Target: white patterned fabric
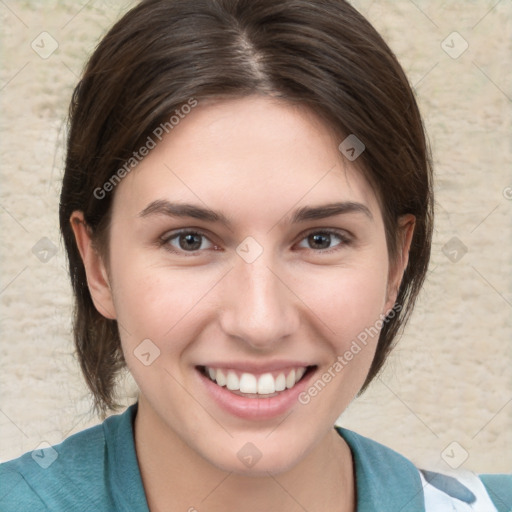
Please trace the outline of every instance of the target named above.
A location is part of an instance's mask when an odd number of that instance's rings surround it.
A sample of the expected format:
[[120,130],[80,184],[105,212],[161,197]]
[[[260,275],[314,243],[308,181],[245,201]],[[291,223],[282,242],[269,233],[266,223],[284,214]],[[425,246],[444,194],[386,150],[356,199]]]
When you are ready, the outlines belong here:
[[482,482],[478,476],[472,473],[464,471],[460,471],[452,475],[448,475],[424,470],[420,470],[420,475],[424,489],[425,505],[425,512],[498,512],[490,498]]

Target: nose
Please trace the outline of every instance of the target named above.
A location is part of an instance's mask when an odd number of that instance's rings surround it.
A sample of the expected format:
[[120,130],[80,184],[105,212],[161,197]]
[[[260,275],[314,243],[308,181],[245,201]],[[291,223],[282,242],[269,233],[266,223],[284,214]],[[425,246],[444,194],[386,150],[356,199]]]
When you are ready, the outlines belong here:
[[298,330],[300,318],[296,297],[287,285],[284,276],[270,266],[268,261],[262,256],[252,263],[247,263],[240,258],[236,261],[235,266],[228,275],[222,291],[223,299],[223,305],[220,316],[220,324],[224,333],[241,341],[260,351],[270,350]]

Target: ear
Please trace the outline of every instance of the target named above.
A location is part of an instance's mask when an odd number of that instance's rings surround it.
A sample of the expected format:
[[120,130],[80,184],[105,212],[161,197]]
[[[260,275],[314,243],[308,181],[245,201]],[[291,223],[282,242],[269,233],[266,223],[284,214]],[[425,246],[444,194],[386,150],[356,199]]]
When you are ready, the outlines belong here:
[[401,216],[398,220],[398,228],[397,251],[395,260],[390,262],[385,312],[388,312],[395,304],[402,279],[408,263],[411,244],[415,226],[415,217],[411,214]]
[[83,212],[79,211],[74,211],[70,217],[70,221],[75,237],[76,242],[85,268],[88,286],[94,305],[100,314],[109,319],[115,319],[116,317],[112,293],[108,273],[102,258],[92,243],[91,232],[84,219]]

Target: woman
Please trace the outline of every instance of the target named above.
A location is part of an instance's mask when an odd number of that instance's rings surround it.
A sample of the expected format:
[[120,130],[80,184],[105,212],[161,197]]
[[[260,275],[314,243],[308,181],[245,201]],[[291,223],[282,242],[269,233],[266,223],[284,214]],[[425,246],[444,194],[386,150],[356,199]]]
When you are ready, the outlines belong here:
[[309,510],[363,511],[370,510],[510,510],[510,477],[461,475],[459,479],[418,470],[398,453],[334,424],[335,420],[380,371],[397,333],[410,314],[428,267],[432,228],[432,171],[420,115],[405,75],[389,48],[365,19],[343,0],[199,0],[148,0],[131,10],[110,30],[92,56],[73,97],[65,174],[61,194],[60,219],[76,300],[74,335],[82,370],[101,412],[115,409],[115,377],[125,364],[140,388],[139,400],[126,411],[53,447],[30,453],[1,466],[6,489],[1,510]]

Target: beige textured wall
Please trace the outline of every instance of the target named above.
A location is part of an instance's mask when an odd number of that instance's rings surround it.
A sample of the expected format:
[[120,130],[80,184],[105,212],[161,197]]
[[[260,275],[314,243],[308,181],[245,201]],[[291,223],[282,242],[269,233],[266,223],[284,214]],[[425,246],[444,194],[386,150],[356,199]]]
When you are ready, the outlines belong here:
[[[436,165],[437,221],[430,273],[418,309],[380,379],[342,415],[340,423],[398,450],[422,466],[442,469],[459,466],[481,472],[512,471],[512,272],[512,161],[511,130],[512,76],[510,72],[512,2],[491,0],[460,1],[360,0],[354,3],[379,29],[401,60],[417,93],[432,144]],[[90,401],[73,355],[70,332],[70,295],[63,250],[56,223],[64,139],[63,122],[71,92],[85,60],[104,31],[129,4],[121,1],[60,1],[7,0],[0,3],[2,26],[1,109],[1,168],[0,213],[1,236],[0,459],[6,460],[36,447],[43,441],[53,443],[98,421],[89,414]],[[52,44],[59,44],[50,56]]]

